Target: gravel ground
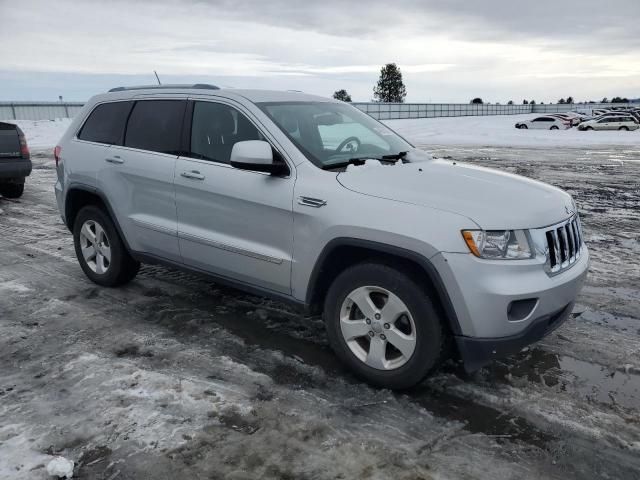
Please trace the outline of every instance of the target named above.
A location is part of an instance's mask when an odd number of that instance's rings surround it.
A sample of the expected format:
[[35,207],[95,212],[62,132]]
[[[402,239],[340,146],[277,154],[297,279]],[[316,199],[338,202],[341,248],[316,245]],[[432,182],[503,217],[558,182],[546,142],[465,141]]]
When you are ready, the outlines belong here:
[[632,147],[578,149],[428,147],[437,155],[499,168],[545,181],[569,190],[578,202],[592,258],[590,277],[569,322],[537,345],[468,377],[453,362],[419,388],[401,394],[373,389],[355,379],[339,365],[327,345],[321,322],[294,314],[286,306],[216,285],[205,278],[146,265],[134,282],[121,289],[101,289],[87,281],[74,258],[71,236],[59,220],[53,193],[54,172],[52,159],[46,153],[34,154],[34,171],[19,202],[0,198],[0,479],[47,479],[45,465],[57,454],[76,461],[76,478],[114,480],[148,478],[380,479],[640,479],[640,149]]

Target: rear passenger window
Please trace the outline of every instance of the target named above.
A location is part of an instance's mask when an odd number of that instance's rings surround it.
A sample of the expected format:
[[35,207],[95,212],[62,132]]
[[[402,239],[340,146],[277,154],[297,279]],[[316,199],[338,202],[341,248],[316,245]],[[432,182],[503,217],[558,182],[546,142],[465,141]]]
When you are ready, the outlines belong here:
[[82,140],[101,143],[118,145],[122,144],[123,136],[127,117],[131,108],[132,102],[114,102],[102,104],[96,107],[87,119],[78,136],[78,138]]
[[223,104],[208,102],[195,102],[193,112],[190,155],[192,157],[224,163],[229,163],[231,151],[236,142],[248,140],[264,140],[264,138],[250,121],[244,115],[234,108]]
[[136,102],[131,113],[127,126],[124,146],[163,153],[180,155],[181,151],[180,141],[183,118],[186,102],[179,100],[147,100]]

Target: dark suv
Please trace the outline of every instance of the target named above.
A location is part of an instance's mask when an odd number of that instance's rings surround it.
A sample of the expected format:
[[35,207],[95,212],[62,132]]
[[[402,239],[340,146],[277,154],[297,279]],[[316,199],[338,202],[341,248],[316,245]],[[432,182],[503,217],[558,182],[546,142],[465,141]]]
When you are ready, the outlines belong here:
[[0,122],[0,194],[8,198],[18,198],[23,194],[25,178],[30,175],[32,168],[29,151],[24,134],[18,126],[13,124]]

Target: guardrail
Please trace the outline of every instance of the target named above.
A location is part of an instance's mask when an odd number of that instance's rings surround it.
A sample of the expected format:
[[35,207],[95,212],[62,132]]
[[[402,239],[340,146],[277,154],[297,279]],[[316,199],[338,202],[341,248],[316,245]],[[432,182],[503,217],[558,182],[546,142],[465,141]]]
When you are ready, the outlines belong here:
[[[540,104],[530,105],[468,104],[443,104],[360,102],[353,102],[352,105],[375,118],[381,120],[392,119],[472,116],[501,115],[509,115],[533,113],[554,113],[575,110],[591,113],[592,109],[627,106],[632,105],[640,106],[640,104],[603,103],[589,104]],[[0,120],[52,120],[58,118],[72,118],[83,106],[83,102],[0,102]]]

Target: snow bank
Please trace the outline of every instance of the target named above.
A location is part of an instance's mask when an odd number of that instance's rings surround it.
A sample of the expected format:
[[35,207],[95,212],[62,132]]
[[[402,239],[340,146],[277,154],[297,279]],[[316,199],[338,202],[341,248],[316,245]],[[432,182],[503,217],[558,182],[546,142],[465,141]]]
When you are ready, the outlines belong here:
[[65,118],[64,119],[48,120],[28,120],[6,121],[9,123],[13,123],[19,126],[25,134],[29,147],[32,151],[53,149],[70,124],[73,119]]
[[574,128],[567,130],[521,130],[514,128],[517,122],[529,120],[541,116],[540,114],[527,114],[525,115],[510,115],[453,117],[418,119],[385,120],[384,123],[417,146],[444,145],[535,147],[571,147],[575,148],[595,146],[640,146],[640,129],[632,132],[620,131],[580,131]]

